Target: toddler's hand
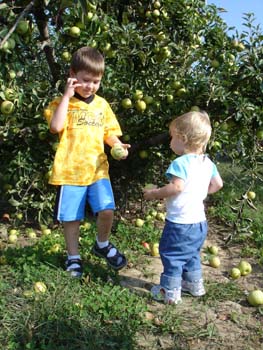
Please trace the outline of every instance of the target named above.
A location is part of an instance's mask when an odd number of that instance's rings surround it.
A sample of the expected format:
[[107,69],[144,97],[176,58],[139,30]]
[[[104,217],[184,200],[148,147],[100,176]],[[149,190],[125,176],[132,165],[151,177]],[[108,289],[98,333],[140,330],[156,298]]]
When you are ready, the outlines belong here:
[[156,188],[153,189],[143,189],[143,193],[144,199],[149,200],[157,199],[155,198]]

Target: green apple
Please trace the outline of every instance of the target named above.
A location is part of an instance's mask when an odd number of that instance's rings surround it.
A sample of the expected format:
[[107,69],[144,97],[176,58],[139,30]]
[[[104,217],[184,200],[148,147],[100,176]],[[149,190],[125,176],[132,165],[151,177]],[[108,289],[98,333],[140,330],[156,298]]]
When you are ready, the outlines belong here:
[[34,285],[34,289],[36,293],[45,293],[47,291],[47,287],[44,282],[43,282],[37,281],[39,282],[35,282]]
[[158,212],[156,211],[158,210],[152,209],[151,209],[149,213],[152,217],[156,217]]
[[127,156],[128,154],[128,150],[123,147],[122,145],[117,143],[118,144],[116,144],[112,147],[110,152],[112,157],[116,160],[119,160]]
[[160,11],[157,9],[155,9],[155,11],[154,9],[152,13],[153,17],[158,18],[160,15]]
[[36,239],[37,237],[37,236],[34,230],[30,230],[30,232],[29,230],[27,234],[30,239]]
[[136,227],[142,227],[143,226],[145,221],[143,219],[137,218],[135,222]]
[[18,230],[14,229],[12,229],[9,231],[9,235],[18,235]]
[[209,253],[211,253],[213,255],[217,255],[219,250],[218,247],[213,245],[214,246],[209,246],[208,249]]
[[238,267],[240,271],[242,276],[245,276],[251,273],[252,272],[252,268],[250,264],[246,261],[242,260],[238,265]]
[[156,242],[154,243],[153,243],[150,245],[151,255],[155,257],[158,256],[159,256],[159,244],[160,243]]
[[165,219],[165,214],[161,212],[158,212],[156,216],[156,219],[160,221],[163,221],[164,223]]
[[23,218],[23,213],[19,212],[17,214],[16,212],[16,217],[18,220],[22,220]]
[[51,247],[49,251],[52,253],[56,253],[60,251],[61,251],[61,245],[58,243],[55,244]]
[[148,105],[152,104],[154,100],[154,98],[152,96],[146,95],[144,98],[145,103]]
[[135,107],[137,111],[142,112],[144,112],[146,110],[147,106],[145,102],[146,101],[141,100],[137,100],[135,103]]
[[166,100],[168,104],[172,103],[174,100],[174,96],[170,94],[169,93],[166,97]]
[[81,32],[80,28],[79,28],[76,26],[72,26],[69,31],[69,35],[74,38],[78,38],[79,37]]
[[258,129],[256,133],[257,138],[260,142],[261,141],[263,140],[263,129]]
[[8,71],[9,80],[10,79],[14,79],[16,76],[16,72],[13,70],[12,70]]
[[70,52],[66,51],[63,51],[61,55],[62,59],[66,62],[69,62],[71,60],[71,56]]
[[4,92],[4,93],[6,100],[8,100],[13,101],[16,97],[16,93],[13,89],[9,88],[7,88]]
[[219,61],[215,59],[214,58],[211,62],[211,66],[214,68],[218,68],[220,65]]
[[139,157],[142,159],[148,158],[148,152],[145,150],[141,150],[139,153]]
[[187,90],[183,87],[181,88],[179,88],[176,93],[177,96],[179,97],[184,96],[187,92]]
[[51,233],[51,229],[47,228],[43,229],[42,230],[42,234],[45,235],[50,235]]
[[8,238],[8,241],[11,243],[16,243],[18,238],[16,234],[10,234]]
[[23,35],[27,33],[29,29],[29,22],[25,20],[21,20],[18,24],[16,28],[17,33],[21,35]]
[[85,222],[80,226],[83,228],[89,230],[91,227],[92,226],[90,222]]
[[197,106],[192,106],[190,110],[193,111],[200,112],[200,108]]
[[122,137],[122,138],[124,142],[129,142],[130,140],[130,136],[131,135],[127,134]]
[[247,197],[251,200],[255,199],[256,195],[256,193],[252,191],[248,191],[247,193]]
[[263,292],[260,290],[253,290],[248,294],[247,299],[250,305],[252,306],[256,306],[263,305]]
[[238,279],[241,275],[241,271],[239,270],[240,269],[235,267],[231,269],[230,273],[230,277],[233,279]]
[[211,256],[208,261],[209,261],[209,265],[214,268],[218,268],[219,267],[221,263],[219,257],[217,256]]
[[128,109],[132,107],[132,102],[130,98],[124,98],[121,102],[122,107],[126,109]]
[[143,92],[140,90],[136,89],[133,95],[133,97],[135,100],[139,100],[143,98]]
[[153,4],[153,5],[155,9],[159,9],[161,7],[161,3],[159,1],[155,1]]
[[2,102],[1,105],[0,109],[2,114],[8,115],[12,113],[14,109],[14,105],[13,102],[9,101],[10,100],[6,100]]

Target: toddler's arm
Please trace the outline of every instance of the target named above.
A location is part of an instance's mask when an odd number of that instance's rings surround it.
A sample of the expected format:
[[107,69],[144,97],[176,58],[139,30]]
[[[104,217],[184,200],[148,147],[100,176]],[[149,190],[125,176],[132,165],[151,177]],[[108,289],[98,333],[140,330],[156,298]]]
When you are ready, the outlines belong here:
[[217,175],[212,178],[208,188],[208,194],[211,194],[216,192],[222,188],[223,186],[223,181],[219,174]]
[[173,177],[170,182],[170,183],[162,187],[154,189],[143,189],[144,199],[148,200],[159,199],[167,198],[168,197],[177,195],[184,190],[184,180],[178,177]]

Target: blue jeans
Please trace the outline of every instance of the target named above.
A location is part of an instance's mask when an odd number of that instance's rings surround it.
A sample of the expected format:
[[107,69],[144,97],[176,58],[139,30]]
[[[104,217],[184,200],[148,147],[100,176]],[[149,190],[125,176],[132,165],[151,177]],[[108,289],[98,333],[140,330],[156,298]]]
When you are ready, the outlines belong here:
[[160,282],[161,286],[168,289],[172,289],[181,287],[181,280],[183,279],[190,282],[196,281],[202,278],[202,270],[200,258],[200,251],[206,238],[208,225],[207,226],[207,221],[193,224],[177,224],[166,220],[162,235],[160,242],[159,251],[163,266],[163,272],[161,275]]

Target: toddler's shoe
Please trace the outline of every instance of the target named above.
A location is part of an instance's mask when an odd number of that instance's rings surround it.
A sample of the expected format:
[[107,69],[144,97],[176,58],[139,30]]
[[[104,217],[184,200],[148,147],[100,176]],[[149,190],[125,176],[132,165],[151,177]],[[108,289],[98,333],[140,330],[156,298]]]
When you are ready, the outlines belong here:
[[153,299],[160,302],[164,302],[166,304],[177,304],[181,302],[181,288],[177,288],[172,290],[169,290],[165,288],[160,285],[156,285],[152,287],[151,292]]
[[82,261],[79,259],[67,259],[65,264],[66,266],[66,270],[71,276],[72,277],[80,278],[82,276],[83,272]]
[[205,295],[206,293],[203,282],[203,279],[200,279],[200,280],[192,282],[186,281],[187,280],[182,280],[182,291],[190,293],[191,295],[197,297]]
[[[123,268],[127,265],[127,260],[125,256],[118,251],[116,247],[112,244],[110,242],[107,247],[103,248],[99,248],[99,247],[96,241],[95,244],[92,249],[92,253],[99,257],[104,258],[107,262],[109,266],[115,270],[119,270]],[[112,256],[109,254],[112,248],[113,249],[115,250],[115,254]]]

